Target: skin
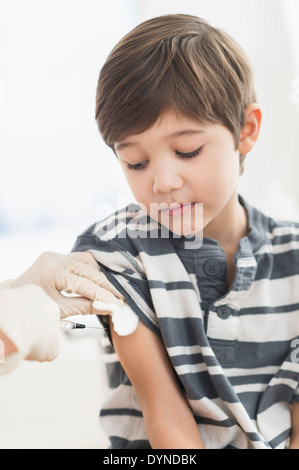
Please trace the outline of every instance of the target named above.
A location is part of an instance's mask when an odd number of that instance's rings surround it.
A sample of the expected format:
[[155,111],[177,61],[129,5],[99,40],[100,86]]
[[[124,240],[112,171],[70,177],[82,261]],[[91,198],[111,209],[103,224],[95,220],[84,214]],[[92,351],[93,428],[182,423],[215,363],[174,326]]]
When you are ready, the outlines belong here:
[[125,140],[115,144],[115,150],[133,194],[138,202],[143,204],[147,212],[163,224],[166,218],[170,230],[181,235],[190,235],[184,229],[181,216],[170,217],[168,212],[165,217],[162,210],[151,211],[153,203],[158,207],[168,206],[172,203],[203,203],[203,221],[196,219],[194,206],[190,212],[191,223],[187,225],[196,233],[203,229],[203,236],[218,240],[226,254],[228,273],[228,283],[230,287],[234,277],[233,255],[237,250],[239,240],[247,234],[247,220],[245,211],[238,201],[239,153],[249,153],[258,138],[261,120],[261,111],[255,103],[246,108],[246,122],[241,134],[239,146],[236,150],[234,139],[230,131],[222,125],[208,124],[204,126],[195,120],[168,112],[151,127],[141,134],[130,136]]
[[190,408],[181,390],[165,349],[164,345],[157,335],[140,321],[134,333],[128,336],[118,336],[113,329],[112,323],[110,319],[110,329],[115,350],[138,396],[142,409],[145,427],[148,438],[153,449],[204,449],[204,444]]
[[[261,111],[255,103],[246,107],[246,121],[241,133],[237,149],[232,134],[224,126],[216,124],[203,125],[195,120],[169,112],[164,115],[150,128],[141,134],[129,136],[125,141],[115,143],[115,150],[133,194],[137,202],[143,204],[148,212],[163,224],[165,220],[165,212],[158,210],[174,203],[203,203],[203,221],[198,225],[194,205],[188,213],[191,221],[187,233],[181,214],[173,215],[170,211],[166,212],[169,229],[184,236],[202,230],[204,236],[217,240],[224,250],[226,255],[228,271],[228,285],[232,283],[234,276],[233,254],[237,251],[239,240],[248,233],[247,217],[244,209],[238,201],[239,153],[246,154],[252,150],[258,138],[261,122]],[[115,349],[135,389],[141,404],[147,433],[152,448],[193,448],[204,449],[204,443],[189,407],[179,387],[171,364],[161,340],[140,321],[137,328],[131,336],[118,336],[110,326]],[[299,447],[299,404],[293,404],[291,448]],[[151,210],[153,202],[157,208],[155,213]]]
[[[219,234],[223,241],[236,236],[240,230],[239,224],[235,222],[241,211],[238,206],[236,190],[239,171],[238,153],[234,146],[233,136],[224,126],[218,125],[203,126],[195,121],[183,117],[179,118],[174,114],[168,113],[150,129],[137,136],[132,136],[125,141],[127,147],[123,147],[124,143],[116,145],[116,151],[131,189],[137,201],[142,203],[149,213],[151,203],[170,205],[175,202],[182,203],[201,202],[204,206],[204,219],[203,223],[205,236],[215,237]],[[217,219],[226,217],[233,223],[234,233],[229,223],[225,232],[219,230],[220,224]],[[200,153],[191,158],[182,157],[178,152],[189,154],[198,149]],[[156,214],[159,221],[164,220],[161,212]],[[171,136],[177,132],[187,132],[178,136]],[[170,229],[174,228],[175,223],[173,219]],[[131,168],[127,165],[134,165],[137,169]]]
[[289,449],[299,449],[299,403],[293,403],[292,410],[292,421],[291,426],[292,430],[291,434],[290,443]]

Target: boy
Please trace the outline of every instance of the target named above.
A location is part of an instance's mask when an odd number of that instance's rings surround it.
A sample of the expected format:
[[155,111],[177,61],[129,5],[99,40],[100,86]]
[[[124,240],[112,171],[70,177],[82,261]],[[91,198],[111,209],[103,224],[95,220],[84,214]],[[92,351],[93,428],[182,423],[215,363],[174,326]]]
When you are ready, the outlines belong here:
[[[106,337],[107,368],[111,392],[101,412],[102,424],[110,439],[112,448],[282,448],[298,446],[299,406],[298,384],[299,367],[294,358],[294,341],[299,333],[298,246],[299,224],[277,223],[246,203],[237,193],[238,176],[242,172],[245,155],[251,151],[259,135],[261,112],[256,102],[251,70],[243,51],[227,34],[190,15],[169,15],[146,21],[123,38],[110,54],[100,74],[97,92],[96,117],[101,134],[118,158],[136,200],[144,210],[139,212],[131,205],[90,228],[78,238],[74,250],[79,251],[90,250],[109,279],[125,297],[131,310],[140,320],[129,335],[118,335],[118,325],[108,316],[104,321],[111,344]],[[198,204],[203,206],[203,218],[199,217]]]

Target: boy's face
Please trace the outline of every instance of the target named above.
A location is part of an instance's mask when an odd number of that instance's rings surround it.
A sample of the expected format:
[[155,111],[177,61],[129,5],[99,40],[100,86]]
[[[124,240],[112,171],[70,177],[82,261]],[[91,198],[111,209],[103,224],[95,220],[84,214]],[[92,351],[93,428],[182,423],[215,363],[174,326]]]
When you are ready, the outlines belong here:
[[[115,144],[115,150],[119,159],[132,192],[137,202],[143,204],[150,215],[174,232],[184,236],[190,234],[190,226],[193,234],[199,232],[204,228],[206,236],[214,235],[214,230],[221,229],[220,225],[223,214],[235,210],[239,169],[239,152],[236,148],[234,140],[230,131],[222,125],[214,124],[203,125],[195,120],[169,112],[160,119],[150,128],[138,135],[132,135],[123,141]],[[203,220],[199,219],[196,203],[201,203],[203,207]],[[209,235],[209,226],[212,230]]]

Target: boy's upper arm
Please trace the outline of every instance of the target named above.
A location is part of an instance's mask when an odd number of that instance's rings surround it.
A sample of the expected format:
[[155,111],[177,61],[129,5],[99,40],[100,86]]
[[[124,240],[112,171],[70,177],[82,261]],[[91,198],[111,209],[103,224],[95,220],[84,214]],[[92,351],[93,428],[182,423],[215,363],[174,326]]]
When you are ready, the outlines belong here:
[[142,410],[146,432],[152,448],[187,449],[203,449],[204,445],[197,424],[187,401],[179,385],[178,379],[171,364],[162,340],[150,329],[139,320],[137,328],[130,336],[118,336],[111,328],[111,334],[115,350],[138,396]]
[[152,416],[156,412],[165,412],[168,407],[173,410],[179,405],[188,406],[180,388],[177,377],[174,371],[162,340],[142,322],[140,320],[136,329],[131,335],[125,336],[119,336],[114,330],[110,319],[110,329],[114,348],[131,382],[134,387],[140,402],[145,419],[148,410]]
[[296,402],[292,404],[292,429],[298,433],[299,433],[299,402]]

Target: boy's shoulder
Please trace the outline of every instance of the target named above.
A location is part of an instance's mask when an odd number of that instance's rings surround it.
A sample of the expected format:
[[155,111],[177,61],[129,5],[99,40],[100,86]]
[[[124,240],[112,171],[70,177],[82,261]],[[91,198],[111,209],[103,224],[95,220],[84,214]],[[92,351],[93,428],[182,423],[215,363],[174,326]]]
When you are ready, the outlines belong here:
[[263,241],[265,243],[274,245],[287,244],[288,242],[299,241],[299,222],[290,220],[284,220],[278,217],[271,215],[267,215],[264,211],[245,203],[245,206],[247,211],[249,223],[249,228],[256,234],[256,238],[259,238],[259,242]]
[[[159,223],[151,218],[137,203],[132,203],[110,214],[101,220],[93,224],[78,236],[75,248],[79,246],[81,250],[88,246],[88,249],[102,249],[114,251],[124,251],[136,257],[142,251],[151,255],[160,254],[171,249],[166,238],[161,238],[161,227]],[[156,242],[159,237],[159,243]]]
[[285,245],[289,244],[289,249],[298,249],[297,244],[299,241],[299,223],[295,221],[277,219],[269,216],[269,229],[268,236],[269,242],[273,245]]
[[133,223],[139,224],[139,227],[144,226],[146,222],[146,217],[141,213],[137,204],[130,204],[115,211],[104,217],[104,218],[88,227],[85,231],[80,234],[78,238],[83,239],[85,238],[94,239],[97,243],[99,240],[108,244],[113,244],[121,246],[119,247],[124,247],[127,236],[128,229],[133,229]]

